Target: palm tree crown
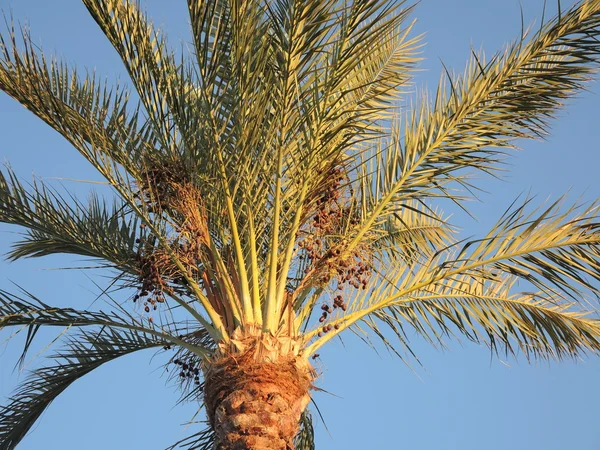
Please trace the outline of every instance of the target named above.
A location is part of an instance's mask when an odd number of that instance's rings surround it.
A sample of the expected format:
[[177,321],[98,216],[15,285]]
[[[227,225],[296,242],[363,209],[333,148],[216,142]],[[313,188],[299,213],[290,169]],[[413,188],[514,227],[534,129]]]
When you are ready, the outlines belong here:
[[[171,350],[185,396],[206,403],[209,427],[180,444],[187,448],[314,448],[311,420],[306,408],[315,374],[309,362],[324,344],[347,330],[376,337],[400,357],[412,353],[407,333],[409,329],[436,345],[460,334],[497,352],[522,353],[528,358],[562,358],[600,352],[600,323],[583,299],[600,293],[600,227],[597,204],[568,204],[564,198],[551,205],[534,206],[531,198],[515,202],[483,238],[463,241],[439,205],[448,200],[462,207],[475,185],[472,172],[496,173],[517,139],[542,137],[563,101],[580,91],[597,70],[600,59],[600,0],[582,1],[490,58],[473,51],[463,75],[444,74],[434,95],[420,97],[410,111],[398,108],[419,61],[420,37],[412,35],[411,6],[394,0],[187,0],[194,46],[188,56],[175,53],[136,1],[81,0],[120,57],[132,81],[133,92],[121,85],[110,85],[94,74],[82,75],[63,61],[47,57],[32,43],[27,30],[10,27],[0,40],[0,88],[57,131],[101,174],[116,194],[112,202],[93,194],[88,202],[65,196],[38,180],[26,186],[8,166],[0,174],[0,221],[25,227],[25,234],[8,252],[9,260],[66,253],[100,260],[116,274],[111,285],[127,292],[129,301],[108,311],[53,307],[31,294],[0,291],[0,326],[27,330],[26,351],[40,326],[69,327],[70,331],[56,364],[35,370],[0,412],[0,449],[14,449],[49,404],[74,381],[110,360],[147,348]],[[265,392],[258,409],[282,418],[275,426],[251,408]]]

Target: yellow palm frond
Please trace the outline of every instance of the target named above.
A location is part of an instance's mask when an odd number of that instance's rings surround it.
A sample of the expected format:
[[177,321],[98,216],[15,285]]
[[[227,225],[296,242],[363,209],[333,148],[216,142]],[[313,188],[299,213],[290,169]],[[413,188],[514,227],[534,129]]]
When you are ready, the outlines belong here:
[[[597,350],[593,344],[597,336],[593,333],[598,324],[596,319],[577,320],[591,311],[582,308],[580,303],[586,292],[596,292],[593,282],[600,280],[600,237],[596,203],[584,208],[576,204],[561,213],[562,202],[558,201],[544,209],[527,210],[529,198],[519,206],[509,209],[488,234],[480,239],[463,243],[460,248],[456,244],[436,253],[426,261],[408,266],[399,262],[374,276],[368,286],[351,294],[347,301],[348,311],[334,315],[331,324],[338,327],[310,344],[309,349],[314,351],[337,334],[360,321],[366,321],[372,325],[374,318],[384,318],[390,326],[401,326],[406,317],[398,313],[406,303],[412,308],[424,308],[416,315],[422,323],[436,332],[429,321],[433,317],[436,324],[447,332],[450,324],[456,326],[460,318],[465,319],[461,308],[475,308],[479,299],[486,308],[485,312],[472,310],[467,316],[477,313],[480,318],[478,325],[491,330],[490,338],[500,336],[492,329],[496,319],[483,323],[481,317],[493,314],[503,317],[506,308],[526,308],[522,312],[532,315],[534,310],[548,315],[533,323],[542,327],[532,337],[533,328],[529,327],[520,339],[530,338],[546,344],[546,353],[536,346],[535,355],[548,357],[551,346],[560,357],[566,351],[559,339],[547,341],[545,327],[561,327],[566,320],[573,331],[593,340],[582,339],[580,349]],[[539,294],[511,294],[510,289],[519,278],[541,289]],[[453,314],[435,314],[427,308],[442,305]],[[475,330],[465,325],[457,329],[473,339]],[[436,305],[427,302],[422,307],[419,299],[431,299]],[[318,331],[312,331],[306,338],[314,338]],[[511,339],[517,339],[520,335],[512,333]],[[511,345],[506,338],[503,342],[507,347]],[[568,353],[575,354],[572,344]],[[464,303],[456,306],[458,300]],[[435,334],[441,340],[441,334]]]

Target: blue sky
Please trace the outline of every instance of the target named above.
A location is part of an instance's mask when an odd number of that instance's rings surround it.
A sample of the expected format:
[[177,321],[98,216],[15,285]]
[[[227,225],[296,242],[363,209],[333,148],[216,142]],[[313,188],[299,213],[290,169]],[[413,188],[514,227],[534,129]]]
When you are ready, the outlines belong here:
[[[591,358],[576,362],[548,363],[490,359],[488,350],[471,344],[450,343],[450,351],[439,352],[417,338],[412,342],[424,366],[412,371],[384,350],[377,354],[350,336],[343,346],[336,343],[324,348],[317,366],[321,373],[318,386],[326,391],[314,395],[329,430],[316,418],[318,449],[359,449],[464,450],[495,449],[596,450],[600,447],[600,430],[596,416],[596,405],[600,404],[600,358]],[[24,450],[49,449],[162,449],[194,431],[180,426],[195,414],[195,406],[176,407],[177,391],[161,378],[160,357],[150,362],[153,352],[143,352],[109,364],[74,384],[52,405],[19,448]],[[594,199],[600,192],[598,165],[599,86],[597,82],[560,112],[546,142],[524,142],[523,149],[510,160],[512,166],[504,181],[484,179],[480,185],[489,192],[471,206],[479,220],[469,221],[458,213],[456,221],[465,226],[465,235],[483,234],[519,193],[531,191],[540,201],[557,196],[570,189],[572,198]],[[418,85],[434,87],[443,64],[460,72],[472,47],[492,52],[519,35],[521,26],[520,3],[516,0],[422,0],[415,10],[416,32],[426,32],[423,67],[417,78]],[[0,0],[0,7],[19,20],[29,19],[32,36],[44,49],[64,56],[70,64],[94,70],[110,79],[127,79],[117,57],[78,0]],[[66,142],[10,98],[0,94],[0,159],[9,161],[18,174],[27,179],[33,174],[43,178],[101,179]],[[47,270],[78,265],[72,258],[54,257],[40,260],[26,260],[8,264],[0,261],[0,289],[14,289],[11,282],[24,286],[47,302],[84,308],[90,305],[98,291],[88,277],[101,284],[103,278],[76,270]],[[172,44],[187,39],[186,9],[184,0],[150,0],[145,2],[154,21],[166,25]],[[13,369],[22,341],[15,340],[0,349],[0,398],[7,395],[25,375]],[[541,17],[544,0],[521,1],[526,25]],[[5,252],[16,237],[13,228],[2,225],[0,229],[0,252]],[[63,180],[62,184],[84,196],[90,186]],[[39,349],[56,337],[56,333],[42,335]],[[563,9],[574,2],[563,1]],[[553,1],[548,10],[557,11]]]

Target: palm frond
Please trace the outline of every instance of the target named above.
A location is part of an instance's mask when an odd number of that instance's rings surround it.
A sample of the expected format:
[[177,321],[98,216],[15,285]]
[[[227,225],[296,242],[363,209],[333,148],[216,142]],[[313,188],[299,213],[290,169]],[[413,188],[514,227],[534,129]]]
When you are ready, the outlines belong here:
[[199,326],[192,328],[180,324],[167,322],[159,324],[137,317],[120,307],[110,312],[99,311],[79,310],[72,308],[64,308],[48,305],[34,295],[22,289],[22,295],[16,295],[0,289],[0,329],[11,327],[17,327],[17,331],[11,335],[14,336],[27,329],[27,337],[22,354],[23,359],[39,329],[43,327],[60,327],[66,330],[72,327],[79,328],[96,326],[128,332],[142,333],[180,347],[196,358],[203,359],[213,353],[214,339],[206,330]]
[[[568,302],[562,297],[550,297],[542,292],[534,293],[524,292],[510,293],[517,277],[508,277],[490,282],[475,281],[469,276],[464,276],[433,286],[429,286],[404,297],[388,303],[386,307],[373,311],[351,327],[360,334],[364,333],[364,327],[382,340],[383,344],[403,359],[407,359],[403,354],[415,356],[411,347],[409,328],[434,346],[446,348],[448,338],[460,339],[461,334],[473,342],[486,344],[496,355],[501,352],[515,356],[520,352],[529,359],[555,359],[574,358],[587,353],[600,354],[600,320],[589,311],[582,311],[577,302]],[[398,339],[399,345],[392,343],[384,328],[391,331]]]
[[83,2],[90,14],[111,43],[121,58],[135,86],[152,124],[156,139],[160,142],[163,151],[172,153],[176,151],[178,144],[175,130],[177,113],[186,106],[178,101],[187,95],[188,83],[182,80],[183,68],[175,64],[175,57],[168,48],[164,38],[148,19],[137,2],[114,0],[105,1],[85,0]]
[[0,171],[0,222],[22,226],[27,230],[23,239],[13,244],[13,249],[7,256],[14,260],[24,257],[37,257],[57,253],[67,253],[102,259],[124,271],[133,272],[136,254],[139,223],[135,216],[127,214],[127,207],[123,204],[115,204],[110,208],[96,195],[90,195],[89,204],[85,205],[79,200],[68,201],[40,181],[35,181],[28,189],[19,181],[11,169],[7,167],[6,176]]
[[94,326],[110,326],[117,327],[130,325],[128,320],[115,314],[110,314],[101,312],[83,311],[70,308],[61,308],[48,305],[29,292],[23,290],[22,295],[16,295],[0,289],[0,328],[16,326],[53,326],[66,327],[73,326],[77,327]]
[[[503,282],[490,286],[481,287],[473,284],[469,277],[464,277],[447,285],[424,291],[405,301],[401,301],[384,311],[377,311],[373,316],[381,323],[388,325],[407,340],[402,324],[407,324],[434,345],[445,345],[444,339],[460,334],[477,343],[485,343],[495,353],[503,352],[515,355],[518,348],[527,358],[555,358],[576,357],[585,353],[598,354],[600,350],[600,321],[579,309],[576,302],[566,302],[559,297],[553,298],[540,293],[508,293],[511,283]],[[377,327],[376,320],[368,324]]]
[[294,446],[296,450],[315,450],[314,432],[312,416],[308,410],[305,410],[302,414],[300,421],[300,429],[297,434],[294,441]]
[[[379,166],[365,186],[380,186],[380,180],[386,181],[380,189],[377,201],[373,203],[356,231],[350,247],[356,246],[381,215],[385,215],[387,208],[410,198],[445,197],[456,200],[455,195],[448,195],[446,190],[452,183],[471,188],[465,175],[470,170],[492,172],[496,170],[506,148],[513,147],[515,139],[539,137],[547,132],[549,122],[565,100],[580,92],[585,84],[597,70],[600,51],[600,2],[594,0],[577,4],[570,10],[548,22],[527,41],[523,38],[486,62],[482,55],[473,54],[464,76],[455,78],[448,75],[448,81],[441,82],[432,105],[427,100],[407,117],[404,125],[395,125],[389,145]],[[393,171],[394,177],[382,176],[381,171]]]
[[382,222],[378,228],[374,228],[370,234],[369,249],[375,254],[375,258],[382,260],[383,265],[387,261],[401,258],[408,264],[414,264],[421,258],[431,257],[435,253],[448,246],[454,242],[454,229],[444,217],[441,212],[435,210],[425,205],[410,201],[405,203],[396,205],[396,209],[390,211],[390,215]]
[[64,348],[51,357],[56,364],[35,370],[10,398],[8,405],[0,407],[0,450],[14,449],[54,399],[74,382],[107,362],[140,350],[164,346],[168,342],[140,332],[131,331],[119,331],[104,327],[101,331],[89,332],[82,331],[79,335],[69,338]]
[[63,136],[105,177],[114,185],[126,188],[127,184],[113,163],[118,163],[130,173],[136,174],[141,153],[154,151],[156,141],[152,137],[146,124],[139,114],[139,108],[135,105],[131,108],[128,90],[121,86],[112,87],[92,73],[81,78],[76,70],[69,68],[66,63],[44,56],[32,41],[27,29],[20,29],[23,51],[19,50],[17,31],[13,25],[7,38],[0,34],[0,89],[16,100]]
[[464,244],[457,255],[444,261],[438,266],[439,276],[447,279],[456,274],[467,274],[478,277],[481,271],[483,276],[486,271],[511,274],[531,283],[549,294],[554,294],[556,290],[575,299],[581,299],[585,291],[597,293],[597,288],[593,283],[600,280],[600,227],[598,203],[595,202],[585,207],[576,203],[563,210],[565,198],[563,197],[544,209],[540,207],[526,211],[531,199],[527,199],[520,205],[510,208],[483,239],[471,241]]
[[[339,39],[334,45],[331,76],[326,78],[333,86],[330,92],[336,92],[339,97],[335,99],[331,116],[337,132],[356,127],[363,132],[378,129],[373,124],[393,117],[397,100],[406,92],[411,75],[420,59],[418,55],[420,36],[408,38],[413,25],[404,25],[414,7],[405,7],[405,2],[376,1],[372,2],[366,1],[353,3],[347,18],[347,27],[341,26]],[[335,135],[329,129],[328,138],[332,139]]]
[[[401,331],[403,319],[409,318],[412,326],[434,330],[430,320],[446,334],[451,330],[447,323],[457,326],[472,339],[477,339],[476,326],[484,328],[490,338],[500,339],[504,331],[503,344],[510,349],[509,339],[517,339],[527,343],[534,356],[552,356],[551,349],[559,357],[587,351],[598,352],[598,322],[594,319],[583,319],[593,311],[580,305],[586,292],[598,295],[598,289],[592,282],[600,280],[600,228],[596,203],[584,208],[577,204],[560,213],[563,201],[557,201],[547,208],[526,212],[530,198],[521,204],[510,208],[484,238],[467,242],[457,251],[454,246],[437,253],[425,264],[406,266],[396,265],[397,272],[390,270],[373,278],[369,287],[350,296],[348,313],[336,315],[330,323],[338,327],[309,345],[310,352],[315,350],[340,332],[363,319],[374,331],[378,327],[369,317],[383,320],[406,340]],[[522,293],[513,298],[508,289],[518,279],[529,282],[542,291],[536,294]],[[418,302],[419,295],[434,295],[436,302]],[[315,337],[315,330],[306,337]],[[400,309],[405,302],[408,309]],[[436,339],[442,337],[434,331]]]
[[306,11],[318,11],[322,16],[311,14],[310,19],[326,32],[300,41],[302,45],[310,45],[313,39],[318,39],[319,44],[304,50],[306,62],[298,68],[294,80],[306,78],[306,82],[298,81],[291,83],[297,91],[288,95],[291,105],[284,107],[288,136],[285,142],[285,200],[292,209],[310,209],[315,199],[330,182],[329,169],[336,167],[346,169],[361,141],[373,138],[372,134],[382,131],[377,123],[389,116],[389,103],[398,98],[408,81],[410,72],[418,59],[415,55],[418,39],[407,39],[409,27],[404,25],[412,8],[404,8],[404,2],[377,1],[357,1],[341,7],[337,2],[317,1],[305,5]]

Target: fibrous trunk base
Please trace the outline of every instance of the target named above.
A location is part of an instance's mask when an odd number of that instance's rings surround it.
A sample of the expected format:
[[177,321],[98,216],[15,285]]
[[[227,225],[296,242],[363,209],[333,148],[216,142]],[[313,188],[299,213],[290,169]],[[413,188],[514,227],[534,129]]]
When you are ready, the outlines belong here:
[[300,417],[309,402],[309,392],[313,376],[310,367],[305,359],[288,355],[272,361],[258,360],[253,351],[219,358],[211,364],[205,374],[205,399],[209,420],[215,432],[216,438],[215,449],[220,450],[294,450],[293,441],[298,429]]

